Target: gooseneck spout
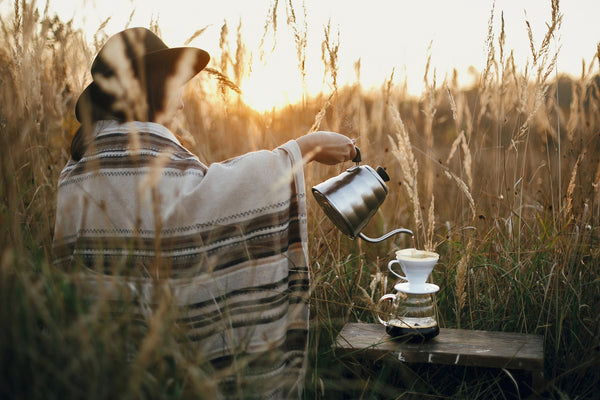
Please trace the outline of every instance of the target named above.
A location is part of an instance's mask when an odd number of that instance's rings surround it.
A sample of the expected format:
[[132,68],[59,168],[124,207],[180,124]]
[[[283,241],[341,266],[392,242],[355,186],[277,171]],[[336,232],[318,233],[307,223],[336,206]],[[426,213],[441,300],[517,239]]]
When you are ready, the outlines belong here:
[[372,238],[368,237],[361,232],[358,235],[360,238],[370,243],[377,243],[382,241],[394,235],[402,233],[408,234],[413,237],[413,233],[412,231],[408,229],[401,228],[392,231],[380,237],[376,238]]

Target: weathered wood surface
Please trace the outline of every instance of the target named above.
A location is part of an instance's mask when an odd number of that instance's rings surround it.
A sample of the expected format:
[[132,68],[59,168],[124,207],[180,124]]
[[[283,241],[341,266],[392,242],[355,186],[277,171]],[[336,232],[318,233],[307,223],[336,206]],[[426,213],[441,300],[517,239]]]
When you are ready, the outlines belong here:
[[408,363],[423,363],[487,367],[495,368],[518,369],[536,372],[534,379],[541,375],[543,370],[543,339],[540,335],[485,331],[453,329],[440,329],[439,335],[431,340],[421,344],[404,343],[393,341],[381,324],[347,323],[338,336],[335,344],[336,352],[357,357],[365,357],[376,358],[384,356],[391,356]]

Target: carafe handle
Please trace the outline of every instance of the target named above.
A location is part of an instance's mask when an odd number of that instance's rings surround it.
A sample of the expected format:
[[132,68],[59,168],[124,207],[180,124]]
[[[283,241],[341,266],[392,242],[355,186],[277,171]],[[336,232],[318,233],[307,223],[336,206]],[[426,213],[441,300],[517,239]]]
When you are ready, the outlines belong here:
[[[392,300],[390,301],[394,302],[396,298],[396,294],[386,294],[380,298],[378,302],[378,305],[387,300]],[[388,321],[382,319],[378,312],[377,314],[377,318],[379,322],[383,325],[387,327],[390,326]]]

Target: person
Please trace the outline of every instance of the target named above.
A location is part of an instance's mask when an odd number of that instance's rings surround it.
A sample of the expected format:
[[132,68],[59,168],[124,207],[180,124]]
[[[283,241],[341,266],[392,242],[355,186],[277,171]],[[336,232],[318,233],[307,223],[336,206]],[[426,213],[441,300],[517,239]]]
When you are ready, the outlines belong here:
[[261,150],[206,166],[181,143],[168,127],[181,107],[182,88],[209,63],[208,52],[192,47],[170,48],[154,33],[144,28],[129,28],[109,38],[96,56],[91,66],[92,81],[81,94],[76,104],[76,116],[81,125],[72,141],[70,158],[60,175],[57,193],[57,210],[54,237],[55,266],[94,278],[96,290],[112,293],[109,289],[119,281],[132,291],[131,301],[140,307],[140,315],[151,315],[157,300],[157,288],[166,286],[179,311],[177,323],[184,327],[188,338],[216,370],[227,371],[220,385],[224,397],[295,398],[300,397],[307,356],[309,282],[305,186],[302,166],[312,161],[331,165],[351,160],[357,155],[353,140],[339,133],[322,131],[307,134],[271,150]]

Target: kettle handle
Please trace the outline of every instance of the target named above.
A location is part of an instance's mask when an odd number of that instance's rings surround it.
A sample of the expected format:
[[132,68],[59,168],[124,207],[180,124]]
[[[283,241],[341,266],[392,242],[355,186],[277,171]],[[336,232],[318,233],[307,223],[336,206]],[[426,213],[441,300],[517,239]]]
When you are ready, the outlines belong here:
[[368,237],[361,232],[358,236],[362,239],[370,243],[377,243],[382,241],[394,235],[401,233],[405,233],[410,235],[413,236],[413,232],[410,230],[402,228],[400,228],[392,231],[380,237],[376,238],[372,238]]
[[362,160],[361,155],[360,149],[356,146],[355,145],[356,152],[356,156],[350,161],[355,162],[358,166]]

